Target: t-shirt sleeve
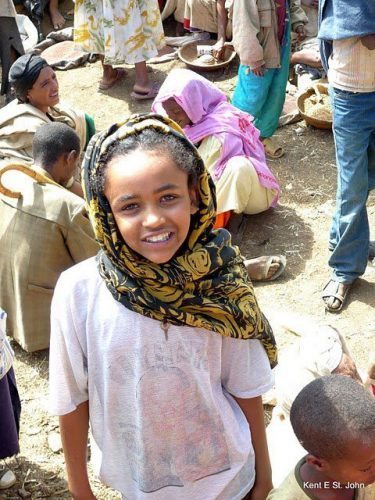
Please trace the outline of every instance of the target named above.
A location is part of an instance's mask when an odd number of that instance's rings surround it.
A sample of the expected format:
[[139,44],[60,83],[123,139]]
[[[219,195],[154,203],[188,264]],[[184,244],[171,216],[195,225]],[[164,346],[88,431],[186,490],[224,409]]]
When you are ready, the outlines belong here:
[[258,340],[242,340],[230,338],[224,338],[222,348],[222,373],[221,377],[222,385],[227,392],[236,397],[244,399],[257,397],[265,393],[273,387],[273,376],[268,358],[262,343]]
[[79,338],[78,320],[72,309],[72,304],[79,303],[79,297],[69,288],[69,279],[63,274],[58,281],[54,292],[51,309],[51,328],[49,374],[50,386],[50,412],[56,415],[63,415],[74,411],[78,405],[88,400],[87,358],[85,352],[86,348],[84,339]]

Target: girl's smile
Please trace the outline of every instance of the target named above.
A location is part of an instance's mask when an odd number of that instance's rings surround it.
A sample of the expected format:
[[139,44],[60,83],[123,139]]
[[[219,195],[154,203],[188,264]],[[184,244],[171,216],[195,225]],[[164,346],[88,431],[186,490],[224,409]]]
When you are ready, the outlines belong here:
[[145,151],[137,150],[125,155],[117,156],[110,161],[106,175],[104,193],[109,202],[119,231],[126,244],[133,250],[154,263],[166,263],[173,257],[184,242],[189,232],[191,215],[196,212],[196,195],[194,189],[189,188],[187,173],[179,169],[167,153],[158,151]]

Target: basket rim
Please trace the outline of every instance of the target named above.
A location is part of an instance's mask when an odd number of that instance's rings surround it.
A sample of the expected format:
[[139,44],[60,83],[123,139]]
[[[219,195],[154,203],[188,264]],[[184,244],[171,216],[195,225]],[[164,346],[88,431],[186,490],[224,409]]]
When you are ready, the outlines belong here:
[[[331,128],[333,121],[331,120],[324,120],[312,117],[305,113],[304,108],[302,105],[306,100],[308,98],[315,93],[314,88],[310,87],[298,96],[297,101],[297,107],[299,112],[305,121],[310,124],[313,125],[324,128]],[[327,90],[326,95],[328,95],[328,88],[324,87],[325,90]]]

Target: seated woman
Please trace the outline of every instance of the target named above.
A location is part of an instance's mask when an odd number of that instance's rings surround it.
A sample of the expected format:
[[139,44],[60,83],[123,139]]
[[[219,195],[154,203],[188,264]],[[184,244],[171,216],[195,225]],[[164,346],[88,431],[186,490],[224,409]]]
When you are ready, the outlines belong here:
[[84,148],[95,131],[93,119],[80,110],[74,110],[65,104],[59,102],[59,88],[55,72],[48,64],[45,59],[33,54],[26,54],[17,59],[13,64],[9,72],[9,80],[13,87],[16,99],[0,110],[0,163],[19,163],[28,165],[32,164],[32,141],[37,128],[42,124],[56,121],[65,123],[75,130],[79,137],[82,150]]
[[[180,125],[189,139],[196,145],[216,185],[217,213],[216,227],[227,227],[233,214],[256,214],[276,205],[280,190],[278,182],[267,165],[263,146],[259,138],[259,132],[252,123],[252,117],[229,104],[225,95],[212,83],[194,72],[184,69],[175,69],[169,75],[163,84],[152,106],[152,111],[162,114],[166,114]],[[253,269],[251,273],[252,279],[275,279],[282,271],[285,265],[284,258],[279,257],[252,259]]]

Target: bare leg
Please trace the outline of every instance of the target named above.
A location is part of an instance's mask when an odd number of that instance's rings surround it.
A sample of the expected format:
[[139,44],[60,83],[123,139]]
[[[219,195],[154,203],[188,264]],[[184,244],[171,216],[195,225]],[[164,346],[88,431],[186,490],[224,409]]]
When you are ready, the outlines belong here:
[[134,92],[143,94],[147,94],[152,88],[148,75],[146,63],[147,62],[143,61],[135,64],[135,76],[136,74],[135,83],[133,88]]
[[99,88],[102,90],[106,90],[112,87],[116,82],[121,80],[126,77],[126,71],[122,68],[118,68],[114,69],[112,65],[104,64],[104,56],[100,55],[99,57],[101,61],[103,70],[103,75],[99,83]]
[[51,20],[52,25],[55,30],[57,30],[63,28],[65,24],[65,20],[58,8],[58,0],[49,0],[49,13]]

